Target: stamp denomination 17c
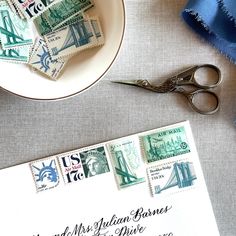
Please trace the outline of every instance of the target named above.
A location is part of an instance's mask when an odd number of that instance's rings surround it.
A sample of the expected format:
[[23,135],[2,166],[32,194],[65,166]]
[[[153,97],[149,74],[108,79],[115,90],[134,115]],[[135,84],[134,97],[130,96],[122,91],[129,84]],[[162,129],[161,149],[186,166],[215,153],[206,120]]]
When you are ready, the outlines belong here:
[[55,0],[13,0],[13,1],[17,6],[22,13],[28,20],[33,19],[44,12],[50,5],[54,4]]
[[141,141],[143,148],[144,153],[146,157],[148,163],[161,160],[172,157],[184,154],[190,152],[190,147],[189,147],[185,131],[185,129],[182,125],[181,127],[173,128],[169,128],[165,130],[153,132],[144,136],[141,137]]
[[138,139],[134,138],[131,138],[127,139],[123,139],[119,141],[115,141],[111,143],[108,144],[108,149],[111,154],[114,166],[115,172],[115,176],[116,176],[119,187],[122,188],[134,185],[143,182],[145,182],[145,172],[143,168],[144,167],[141,156],[140,151]]

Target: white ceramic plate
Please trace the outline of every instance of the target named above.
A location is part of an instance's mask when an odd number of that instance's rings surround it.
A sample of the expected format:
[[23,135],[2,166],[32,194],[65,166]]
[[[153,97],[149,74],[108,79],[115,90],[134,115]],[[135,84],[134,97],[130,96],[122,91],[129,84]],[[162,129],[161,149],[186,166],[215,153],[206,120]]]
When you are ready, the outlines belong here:
[[65,98],[79,93],[87,89],[98,81],[108,70],[114,61],[120,48],[124,33],[125,23],[125,12],[123,0],[94,0],[95,4],[95,9],[91,9],[90,13],[96,12],[99,16],[105,37],[105,46],[87,50],[71,59],[69,63],[66,65],[66,69],[57,81],[52,81],[43,77],[40,75],[31,71],[26,65],[14,64],[4,62],[0,62],[0,85],[3,89],[20,96],[27,98],[45,100],[49,100]]

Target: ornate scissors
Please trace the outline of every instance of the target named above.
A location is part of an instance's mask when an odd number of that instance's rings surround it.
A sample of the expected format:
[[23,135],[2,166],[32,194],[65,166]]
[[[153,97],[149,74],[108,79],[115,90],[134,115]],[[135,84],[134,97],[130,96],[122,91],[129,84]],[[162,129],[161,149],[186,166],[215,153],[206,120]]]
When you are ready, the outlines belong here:
[[[186,97],[193,110],[201,114],[207,115],[212,114],[218,111],[219,107],[219,97],[213,92],[209,90],[216,87],[221,83],[221,73],[218,67],[210,64],[204,64],[200,65],[194,66],[172,77],[167,79],[164,83],[156,86],[151,84],[146,80],[134,80],[130,81],[126,80],[122,80],[112,81],[112,82],[136,86],[159,93],[163,93],[174,92],[180,93]],[[203,77],[197,78],[196,74],[203,70],[206,72],[213,71],[212,76],[210,78],[212,82],[203,82]],[[210,100],[206,100],[200,103],[199,105],[197,101],[200,96],[204,100],[205,95],[206,96],[215,102],[213,105],[208,104]],[[188,85],[196,88],[195,90],[190,92],[182,87]],[[206,105],[210,107],[205,108]],[[206,74],[204,73],[204,74],[206,78]],[[209,79],[206,80],[209,81]]]

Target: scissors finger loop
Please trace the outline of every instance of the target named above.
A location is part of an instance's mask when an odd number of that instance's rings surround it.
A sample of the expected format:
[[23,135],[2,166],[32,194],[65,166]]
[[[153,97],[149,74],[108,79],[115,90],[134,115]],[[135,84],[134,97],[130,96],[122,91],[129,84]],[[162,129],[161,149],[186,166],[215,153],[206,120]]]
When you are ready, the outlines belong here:
[[[201,114],[206,115],[210,115],[216,113],[219,109],[219,99],[217,95],[213,92],[208,90],[202,89],[198,90],[197,90],[191,93],[185,94],[187,97],[192,108],[192,109]],[[200,98],[200,102],[199,100]]]
[[219,68],[211,64],[204,64],[196,67],[196,70],[195,70],[191,79],[192,83],[196,86],[200,88],[209,89],[217,87],[221,82],[221,72]]

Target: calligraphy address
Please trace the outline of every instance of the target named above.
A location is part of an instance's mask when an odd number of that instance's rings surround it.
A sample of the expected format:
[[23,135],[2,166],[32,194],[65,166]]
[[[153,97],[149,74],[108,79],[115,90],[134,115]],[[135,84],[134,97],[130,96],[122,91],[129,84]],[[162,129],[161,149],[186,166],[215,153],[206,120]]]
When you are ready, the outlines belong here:
[[[102,217],[102,218],[90,225],[84,225],[83,223],[77,224],[73,227],[70,228],[69,226],[65,227],[64,231],[60,233],[53,234],[52,236],[128,236],[142,234],[146,231],[146,226],[142,225],[142,220],[146,218],[166,214],[172,209],[172,206],[165,206],[165,207],[153,210],[149,209],[146,210],[142,207],[131,211],[128,216],[123,217],[119,217],[115,214],[108,220]],[[173,236],[173,233],[168,233],[158,234],[158,236]],[[35,234],[32,236],[40,236],[40,234]]]

